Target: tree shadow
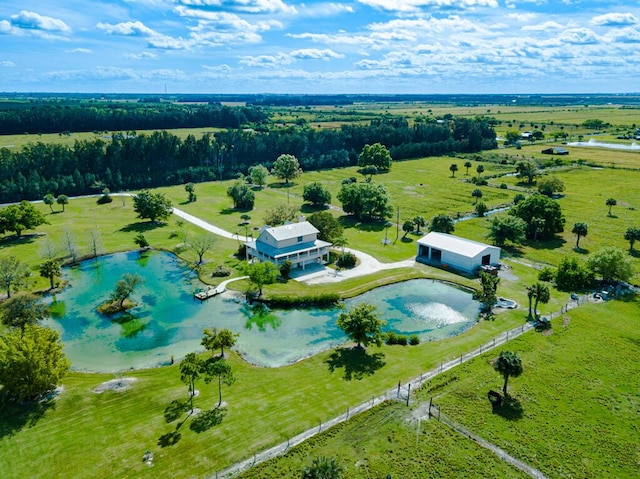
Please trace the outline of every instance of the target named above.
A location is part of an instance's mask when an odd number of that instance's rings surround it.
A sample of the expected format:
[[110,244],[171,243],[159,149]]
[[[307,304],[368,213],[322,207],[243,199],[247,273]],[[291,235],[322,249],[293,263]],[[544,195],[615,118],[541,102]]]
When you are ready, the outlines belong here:
[[537,241],[529,240],[527,241],[527,245],[534,249],[540,250],[541,249],[556,249],[560,248],[564,246],[566,242],[562,237],[555,236],[548,240],[535,240]]
[[163,448],[165,447],[172,446],[178,443],[181,438],[181,434],[177,429],[167,433],[161,436],[158,440],[158,445]]
[[522,404],[518,399],[508,395],[503,398],[502,404],[500,406],[493,409],[494,413],[508,420],[518,420],[522,418],[524,410]]
[[574,247],[573,250],[575,253],[583,255],[585,254],[589,254],[590,252],[590,250],[580,247]]
[[402,237],[401,240],[402,243],[412,243],[414,241],[413,238],[407,237]]
[[0,249],[12,247],[19,244],[30,244],[34,242],[38,239],[39,235],[35,234],[24,234],[19,237],[15,235],[11,235],[3,237],[0,241]]
[[329,205],[313,205],[308,203],[304,203],[300,208],[302,213],[307,214],[311,214],[317,212],[324,211],[329,209]]
[[205,412],[201,412],[197,417],[193,419],[190,425],[190,429],[197,433],[201,433],[221,423],[226,415],[227,409],[223,407],[219,408],[217,407]]
[[161,222],[148,222],[143,222],[131,223],[121,228],[119,231],[125,232],[130,233],[128,232],[142,233],[154,230],[155,228],[165,225]]
[[353,348],[339,348],[334,351],[325,362],[328,363],[329,371],[333,372],[337,369],[344,368],[344,372],[343,379],[350,381],[353,379],[361,380],[366,376],[372,375],[386,364],[383,353],[368,354],[366,349],[355,347]]
[[6,394],[0,393],[0,440],[4,437],[11,436],[26,427],[30,428],[36,425],[38,421],[44,417],[47,411],[55,409],[55,400],[51,397],[46,398],[38,401],[16,402],[10,400]]
[[173,400],[165,409],[164,414],[165,420],[168,424],[176,420],[189,410],[189,400],[182,401],[178,400]]

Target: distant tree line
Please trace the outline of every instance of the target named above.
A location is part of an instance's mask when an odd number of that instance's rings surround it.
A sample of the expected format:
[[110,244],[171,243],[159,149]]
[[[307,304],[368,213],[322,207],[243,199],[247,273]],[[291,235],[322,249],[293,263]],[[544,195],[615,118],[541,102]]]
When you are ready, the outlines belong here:
[[152,129],[194,128],[202,127],[239,128],[244,125],[256,125],[268,121],[268,113],[260,107],[232,107],[215,104],[182,105],[171,103],[160,103],[114,102],[104,103],[84,102],[75,104],[38,103],[34,104],[18,103],[12,107],[5,103],[0,110],[0,134],[31,134],[44,133],[122,131]]
[[347,125],[335,130],[292,127],[265,131],[250,129],[230,129],[214,134],[206,134],[198,139],[192,135],[182,139],[166,131],[156,131],[150,134],[118,133],[105,138],[76,141],[73,146],[36,142],[15,151],[6,148],[0,149],[0,202],[42,199],[47,193],[71,195],[98,193],[105,187],[113,191],[231,178],[240,173],[246,174],[251,166],[262,164],[269,168],[282,153],[297,156],[304,171],[357,165],[359,155],[365,145],[379,142],[388,148],[394,160],[440,155],[458,152],[475,152],[496,147],[495,131],[485,119],[452,118],[443,122],[421,121],[411,125],[403,118],[384,118],[365,125]]

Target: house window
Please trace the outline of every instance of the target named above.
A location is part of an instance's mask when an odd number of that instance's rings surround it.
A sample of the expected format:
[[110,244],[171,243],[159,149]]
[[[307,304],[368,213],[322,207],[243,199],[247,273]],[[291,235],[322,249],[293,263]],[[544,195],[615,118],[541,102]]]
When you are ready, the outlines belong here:
[[299,236],[298,238],[297,236],[297,242],[299,243],[303,241],[303,236]]

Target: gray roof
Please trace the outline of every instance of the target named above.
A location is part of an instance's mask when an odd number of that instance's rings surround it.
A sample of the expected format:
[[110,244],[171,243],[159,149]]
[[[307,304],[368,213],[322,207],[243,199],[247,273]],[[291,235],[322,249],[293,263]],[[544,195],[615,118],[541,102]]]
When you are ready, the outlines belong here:
[[318,234],[319,232],[312,224],[307,221],[303,221],[303,222],[286,224],[278,227],[268,227],[264,230],[278,241],[281,241],[311,234]]
[[444,233],[431,232],[417,241],[419,244],[433,247],[437,249],[448,251],[467,257],[474,257],[486,250],[487,248],[498,249],[498,248],[490,245]]

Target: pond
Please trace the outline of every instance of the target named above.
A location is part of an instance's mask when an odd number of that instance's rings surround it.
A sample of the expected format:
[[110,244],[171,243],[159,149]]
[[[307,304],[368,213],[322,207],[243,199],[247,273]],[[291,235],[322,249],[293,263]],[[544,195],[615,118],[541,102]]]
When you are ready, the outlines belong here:
[[[240,334],[235,349],[249,362],[262,366],[275,367],[285,365],[343,343],[347,340],[336,324],[340,308],[317,309],[266,310],[252,307],[227,294],[202,302],[193,299],[193,291],[202,286],[195,273],[170,253],[158,252],[144,253],[130,252],[110,255],[87,261],[74,268],[65,268],[63,275],[71,285],[51,300],[52,316],[45,323],[60,332],[66,353],[76,370],[113,372],[168,364],[173,356],[176,361],[189,352],[204,350],[200,344],[204,327],[228,328]],[[387,323],[385,330],[407,335],[416,334],[423,341],[435,340],[461,333],[477,321],[479,305],[469,293],[450,285],[429,280],[412,280],[379,288],[347,301],[348,308],[362,301],[373,303]],[[138,305],[122,316],[109,318],[98,313],[95,308],[108,298],[116,282],[123,273],[138,273],[145,281],[131,297]]]

